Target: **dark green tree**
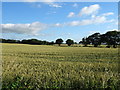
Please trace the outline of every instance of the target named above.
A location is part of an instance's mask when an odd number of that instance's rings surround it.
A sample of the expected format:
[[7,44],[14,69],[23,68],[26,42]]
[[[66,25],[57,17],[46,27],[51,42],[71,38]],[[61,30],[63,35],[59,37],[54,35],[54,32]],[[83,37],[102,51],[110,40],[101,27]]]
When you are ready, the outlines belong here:
[[101,41],[106,43],[108,45],[106,46],[110,48],[111,46],[115,48],[118,47],[116,46],[120,44],[120,31],[108,31],[108,32],[102,35],[101,36]]
[[85,37],[87,38],[82,38],[82,41],[79,42],[79,44],[83,44],[86,48],[89,43],[90,45],[90,41],[89,38]]
[[56,44],[58,44],[60,46],[61,43],[62,45],[63,41],[61,38],[56,40]]
[[97,46],[102,44],[101,43],[100,33],[95,33],[91,35],[88,37],[88,38],[90,42],[90,44],[94,45],[94,47],[99,47]]
[[69,47],[70,46],[75,43],[74,42],[74,41],[70,39],[67,39],[66,43]]
[[49,42],[49,45],[51,45],[55,44],[53,40],[52,42]]

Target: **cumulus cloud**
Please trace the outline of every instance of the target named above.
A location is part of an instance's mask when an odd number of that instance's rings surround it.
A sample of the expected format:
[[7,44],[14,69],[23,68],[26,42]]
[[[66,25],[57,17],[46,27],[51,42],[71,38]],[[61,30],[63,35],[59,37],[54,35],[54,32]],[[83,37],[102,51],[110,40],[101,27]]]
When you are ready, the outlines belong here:
[[[115,20],[114,19],[108,20],[107,17],[108,16],[115,14],[112,12],[104,13],[100,15],[97,16],[95,13],[97,13],[100,8],[101,7],[97,4],[93,4],[95,5],[90,5],[89,7],[85,7],[81,9],[80,14],[79,12],[78,16],[87,15],[91,15],[91,18],[90,19],[86,19],[79,21],[80,20],[74,21],[67,23],[67,25],[72,26],[79,26],[84,25],[97,24],[105,23],[114,22]],[[70,12],[67,17],[70,17],[77,16],[77,14],[76,16],[74,12]]]
[[75,13],[74,12],[70,12],[67,17],[70,17],[68,18],[73,17],[75,16]]
[[[47,24],[46,24],[39,22],[35,22],[28,24],[1,24],[0,27],[2,27],[2,33],[10,33],[25,34],[34,35],[38,35],[38,34],[40,31],[55,27],[59,27],[70,26],[76,26],[89,25],[94,24],[92,25],[97,24],[106,23],[110,23],[116,21],[113,19],[107,19],[107,16],[115,14],[112,12],[110,12],[102,14],[98,16],[97,17],[94,13],[93,15],[92,13],[98,10],[99,9],[99,5],[95,4],[96,5],[92,5],[88,7],[86,7],[86,11],[90,9],[90,8],[94,8],[97,7],[97,9],[92,9],[92,11],[85,13],[83,13],[84,9],[83,11],[84,8],[80,11],[82,11],[81,13],[82,13],[81,15],[85,14],[89,15],[87,14],[91,14],[91,19],[90,17],[90,19],[86,19],[74,21],[61,23]],[[76,15],[75,14],[74,12],[70,12],[68,15],[68,17],[72,17]],[[116,24],[118,23],[117,21]]]
[[49,25],[38,22],[34,22],[30,24],[2,24],[2,33],[11,33],[24,34],[37,35],[39,31],[46,29],[47,29],[47,26]]
[[90,5],[92,6],[82,8],[82,9],[79,14],[79,16],[85,15],[89,15],[97,13],[100,8],[101,7],[97,4],[93,4],[95,5]]
[[106,20],[108,19],[104,16],[93,16],[91,17],[93,18],[84,20],[78,21],[73,21],[68,23],[68,25],[73,26],[79,26],[84,25],[97,24],[106,23],[115,21],[113,19],[111,20]]
[[[96,4],[92,5],[88,6],[90,7],[85,7],[81,9],[78,15],[74,15],[76,14],[74,12],[70,12],[67,17],[80,16],[87,15],[91,15],[91,17],[94,17],[98,12],[100,8],[100,5],[99,4]],[[114,15],[114,13],[112,12],[106,12],[108,13],[103,13],[102,16],[107,16]],[[77,5],[76,2],[75,5]]]
[[1,24],[2,28],[2,33],[12,33],[23,34],[36,35],[40,35],[38,33],[43,30],[49,29],[50,28],[57,27],[72,26],[80,26],[85,25],[98,24],[112,22],[115,20],[107,20],[106,16],[102,15],[103,16],[94,16],[90,18],[92,19],[87,19],[78,21],[74,21],[62,23],[49,24],[45,24],[40,22],[34,22],[30,24]]
[[58,23],[52,24],[46,24],[39,22],[34,22],[30,24],[9,24],[11,23],[5,24],[1,24],[0,27],[2,27],[2,33],[13,33],[20,34],[35,35],[41,35],[40,31],[55,27],[62,27],[66,25]]

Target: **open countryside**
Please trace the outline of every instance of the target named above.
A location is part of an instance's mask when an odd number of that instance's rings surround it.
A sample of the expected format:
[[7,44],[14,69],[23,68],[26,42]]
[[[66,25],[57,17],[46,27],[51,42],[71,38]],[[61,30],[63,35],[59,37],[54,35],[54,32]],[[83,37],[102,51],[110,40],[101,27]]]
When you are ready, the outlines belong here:
[[119,62],[118,57],[118,49],[114,48],[104,48],[84,47],[63,47],[53,46],[41,45],[43,46],[38,45],[34,45],[14,44],[2,44],[3,48],[2,55],[4,61],[3,68],[3,78],[4,82],[3,83],[3,87],[12,89],[23,88],[33,89],[38,88],[66,88],[74,88],[78,89],[83,88],[110,88],[118,90],[119,86],[118,63]]
[[27,2],[2,2],[2,23],[0,26],[2,28],[2,32],[0,32],[0,41],[2,60],[0,64],[1,66],[2,72],[1,80],[2,78],[2,90],[120,90],[120,78],[119,66],[120,62],[119,60],[120,52],[119,54],[120,42],[120,32],[118,28],[118,16],[119,18],[118,10],[119,4],[116,2],[56,2],[53,0],[45,0],[41,2],[33,2],[39,0],[33,0],[30,2],[28,2],[32,0],[23,0]]

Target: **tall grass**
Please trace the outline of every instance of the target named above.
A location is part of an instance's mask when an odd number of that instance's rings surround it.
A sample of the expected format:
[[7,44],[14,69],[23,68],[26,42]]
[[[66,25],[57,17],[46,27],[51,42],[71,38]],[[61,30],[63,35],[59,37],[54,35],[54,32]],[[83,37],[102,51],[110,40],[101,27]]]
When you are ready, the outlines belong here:
[[118,90],[120,87],[119,88],[119,83],[118,62],[119,62],[118,57],[118,49],[110,48],[106,48],[76,47],[62,47],[42,45],[32,45],[12,44],[2,44],[3,46],[2,52],[3,62],[3,89],[26,89],[49,88],[54,89],[52,88],[58,89],[56,88],[60,89],[67,88],[65,89],[72,88],[77,90],[78,89],[85,89],[83,88],[94,89],[105,88],[109,89]]

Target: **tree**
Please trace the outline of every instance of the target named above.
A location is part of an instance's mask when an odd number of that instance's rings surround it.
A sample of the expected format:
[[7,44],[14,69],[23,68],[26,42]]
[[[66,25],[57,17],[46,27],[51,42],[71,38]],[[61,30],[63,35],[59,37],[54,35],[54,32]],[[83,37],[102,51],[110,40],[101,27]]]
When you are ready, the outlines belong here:
[[20,43],[20,40],[8,39],[0,39],[0,42],[3,43]]
[[74,42],[74,44],[77,44],[77,42]]
[[61,43],[62,45],[63,41],[61,38],[56,40],[56,44],[58,44],[60,46]]
[[108,48],[110,48],[112,45],[114,48],[118,47],[116,46],[120,44],[120,32],[118,31],[108,31],[108,32],[102,35],[101,34],[101,38],[102,42],[105,42],[106,43]]
[[53,40],[52,42],[49,42],[49,45],[51,45],[55,44]]
[[28,44],[41,45],[48,45],[50,43],[47,41],[43,41],[35,39],[29,39],[27,40],[23,40],[20,42],[24,44]]
[[83,44],[86,48],[89,43],[90,45],[90,41],[89,38],[82,38],[82,41],[79,42],[79,44]]
[[69,47],[70,46],[75,43],[74,42],[74,41],[70,39],[69,38],[66,42],[66,45],[67,43]]
[[101,45],[100,33],[95,33],[91,35],[88,37],[88,38],[91,44],[95,46],[93,47],[98,47],[98,45]]

